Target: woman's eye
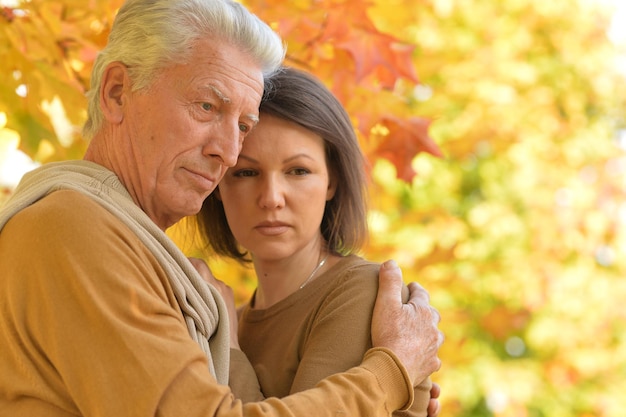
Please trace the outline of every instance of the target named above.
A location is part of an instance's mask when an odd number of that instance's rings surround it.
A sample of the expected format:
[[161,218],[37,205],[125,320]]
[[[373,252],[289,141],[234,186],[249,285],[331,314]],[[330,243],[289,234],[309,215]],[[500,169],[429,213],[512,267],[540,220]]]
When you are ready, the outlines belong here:
[[212,104],[207,102],[203,102],[202,104],[201,102],[201,106],[203,110],[208,111],[212,110],[213,106]]
[[249,177],[254,176],[256,175],[254,171],[250,169],[242,169],[235,172],[234,172],[233,176],[238,177]]
[[292,174],[301,176],[302,175],[306,175],[311,172],[307,169],[303,168],[295,168],[291,170]]

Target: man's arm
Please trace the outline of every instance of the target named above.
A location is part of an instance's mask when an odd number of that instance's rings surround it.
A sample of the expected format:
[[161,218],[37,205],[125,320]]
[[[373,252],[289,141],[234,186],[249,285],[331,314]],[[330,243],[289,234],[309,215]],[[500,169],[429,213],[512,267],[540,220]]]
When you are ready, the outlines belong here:
[[379,278],[379,291],[372,318],[372,339],[374,347],[382,347],[387,348],[394,353],[405,367],[409,376],[414,383],[421,381],[440,368],[441,362],[437,355],[438,351],[444,339],[443,333],[437,327],[440,320],[440,315],[429,303],[429,296],[425,289],[415,282],[411,282],[408,286],[410,291],[408,303],[403,304],[401,295],[402,287],[402,274],[400,269],[394,261],[387,261],[381,267]]
[[[362,369],[365,368],[379,378],[378,383],[388,395],[387,413],[409,406],[413,395],[412,386],[440,368],[440,362],[436,352],[443,341],[443,335],[437,328],[439,313],[429,305],[428,294],[422,287],[415,283],[409,284],[410,293],[406,305],[401,300],[407,296],[402,297],[402,272],[394,262],[387,262],[380,268],[379,289],[372,324],[372,339],[375,345],[393,353],[390,357],[375,350],[369,352],[370,360],[364,360],[370,363],[351,370],[351,375],[338,374],[321,382],[322,389],[315,389],[288,397],[285,401],[291,412],[302,409],[303,401],[323,413],[320,404],[329,405],[334,394],[338,394],[346,388],[348,392],[357,392],[372,382],[363,376]],[[223,294],[219,281],[214,278],[206,266],[198,265],[192,261],[205,280],[218,287]],[[439,412],[438,393],[439,386],[436,386],[428,409],[429,417],[436,417]],[[388,380],[393,366],[399,367],[401,372],[409,379],[406,383],[404,393],[396,377]],[[337,409],[347,409],[355,410],[351,406],[359,407],[358,402],[339,396],[336,403]],[[260,404],[248,404],[241,410],[245,413],[256,409]],[[400,396],[407,400],[403,405],[396,402]],[[369,406],[373,406],[378,402],[370,397]],[[270,411],[265,406],[268,415],[275,415],[276,410]],[[384,372],[381,363],[388,369]],[[227,291],[226,298],[232,300]]]

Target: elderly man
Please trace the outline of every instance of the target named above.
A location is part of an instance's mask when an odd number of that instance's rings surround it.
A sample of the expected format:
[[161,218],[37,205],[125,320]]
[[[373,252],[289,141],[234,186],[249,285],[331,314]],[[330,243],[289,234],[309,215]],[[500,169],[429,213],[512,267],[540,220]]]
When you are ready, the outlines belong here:
[[[216,287],[207,284],[163,231],[184,217],[197,213],[228,167],[235,164],[244,137],[256,125],[264,79],[279,67],[285,54],[281,41],[271,30],[237,3],[227,0],[128,0],[118,13],[107,44],[94,65],[85,136],[92,139],[84,160],[48,164],[26,176],[0,215],[0,416],[290,416],[381,415],[411,405],[412,385],[440,367],[437,351],[442,342],[437,312],[428,305],[428,294],[415,283],[408,305],[400,303],[400,271],[390,263],[381,269],[380,290],[372,326],[374,345],[357,368],[331,377],[314,389],[279,400],[242,404],[227,387],[229,370],[229,331],[226,306]],[[247,370],[231,374],[247,378]]]

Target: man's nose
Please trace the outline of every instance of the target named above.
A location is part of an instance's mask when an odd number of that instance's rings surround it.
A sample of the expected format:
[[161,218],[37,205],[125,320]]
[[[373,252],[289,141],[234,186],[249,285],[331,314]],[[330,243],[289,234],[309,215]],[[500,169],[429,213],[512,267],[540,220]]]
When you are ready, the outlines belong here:
[[231,167],[236,164],[242,145],[243,139],[239,127],[239,123],[221,123],[214,133],[208,138],[203,150],[203,154],[216,159],[224,166]]

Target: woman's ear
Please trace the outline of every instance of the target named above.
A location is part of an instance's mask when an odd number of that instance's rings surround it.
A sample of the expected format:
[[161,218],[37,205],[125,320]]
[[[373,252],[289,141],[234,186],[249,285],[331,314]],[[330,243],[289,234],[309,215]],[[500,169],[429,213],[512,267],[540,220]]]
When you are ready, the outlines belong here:
[[105,69],[102,77],[102,81],[100,91],[100,105],[105,119],[111,123],[116,124],[121,123],[124,117],[124,108],[126,96],[126,92],[130,91],[130,79],[128,76],[128,67],[119,61],[116,61],[109,64]]
[[219,185],[217,186],[213,192],[213,194],[218,201],[222,201],[220,192],[219,191]]
[[337,184],[337,175],[333,173],[332,172],[329,176],[329,182],[327,190],[326,199],[326,201],[331,201],[334,196],[336,192]]

